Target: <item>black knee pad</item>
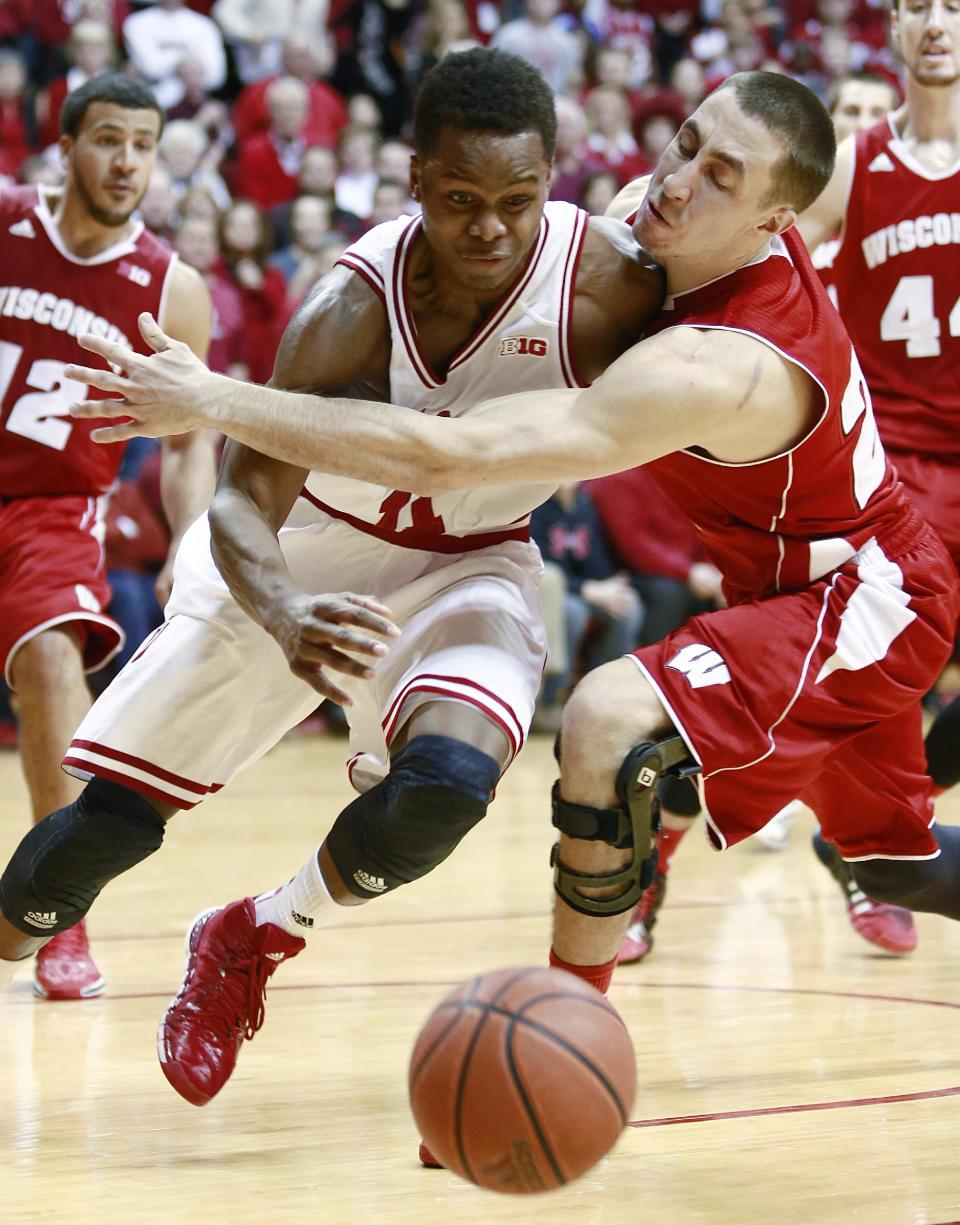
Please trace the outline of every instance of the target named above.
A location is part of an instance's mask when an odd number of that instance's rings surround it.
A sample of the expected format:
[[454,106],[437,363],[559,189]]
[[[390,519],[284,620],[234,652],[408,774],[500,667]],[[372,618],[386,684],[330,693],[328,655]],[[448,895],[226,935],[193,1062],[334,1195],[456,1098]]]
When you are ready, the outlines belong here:
[[11,924],[27,936],[54,935],[69,928],[83,918],[105,884],[149,856],[162,845],[165,821],[145,797],[129,788],[98,778],[89,783],[77,801],[43,819],[22,839],[0,880],[0,909]]
[[938,787],[945,789],[955,786],[960,780],[960,697],[943,710],[935,719],[925,739],[927,766],[931,778]]
[[426,875],[449,855],[458,843],[484,815],[500,772],[496,759],[456,739],[433,734],[414,737],[394,756],[388,777],[354,801],[339,815],[326,840],[327,848],[345,886],[359,897],[371,898]]

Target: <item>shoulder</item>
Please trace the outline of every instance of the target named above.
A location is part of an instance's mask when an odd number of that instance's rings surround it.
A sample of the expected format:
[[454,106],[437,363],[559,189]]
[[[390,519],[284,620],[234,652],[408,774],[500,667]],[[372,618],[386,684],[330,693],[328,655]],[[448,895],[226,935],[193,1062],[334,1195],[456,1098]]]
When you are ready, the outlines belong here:
[[575,307],[582,311],[591,305],[608,323],[632,331],[634,339],[660,309],[664,294],[663,272],[637,243],[629,227],[624,223],[608,217],[592,217],[587,228],[575,289]]
[[199,355],[204,357],[209,343],[212,321],[212,304],[210,294],[204,279],[194,269],[175,258],[170,271],[170,277],[160,323],[161,328],[174,338],[184,342]]
[[389,383],[390,331],[382,296],[364,276],[339,263],[318,282],[295,313],[284,333],[278,354],[275,378],[281,387],[303,391],[328,391],[342,390],[357,382],[386,391]]
[[643,202],[651,176],[645,175],[628,183],[618,194],[610,204],[606,211],[606,216],[623,221],[631,219]]

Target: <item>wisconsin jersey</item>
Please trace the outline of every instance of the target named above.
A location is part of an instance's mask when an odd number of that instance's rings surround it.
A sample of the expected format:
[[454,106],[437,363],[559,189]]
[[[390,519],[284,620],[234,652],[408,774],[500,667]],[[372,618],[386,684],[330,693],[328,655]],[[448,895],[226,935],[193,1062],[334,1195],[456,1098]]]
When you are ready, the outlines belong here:
[[92,442],[90,432],[104,422],[72,420],[66,413],[71,404],[89,398],[103,398],[104,393],[63,377],[66,363],[91,364],[91,355],[77,344],[77,336],[84,331],[114,339],[141,352],[148,352],[138,332],[137,317],[144,310],[161,317],[175,255],[138,222],[129,238],[86,260],[75,256],[63,244],[45,200],[36,187],[6,189],[0,196],[0,475],[0,498],[100,494],[114,482],[122,452],[122,444],[103,446]]
[[852,180],[843,233],[833,267],[839,311],[856,348],[871,393],[881,435],[890,448],[953,457],[960,456],[960,165],[935,174],[922,166],[905,147],[889,118],[856,137]]
[[907,501],[879,441],[866,382],[843,324],[827,298],[800,237],[790,232],[773,242],[768,256],[698,289],[669,299],[652,330],[683,326],[740,331],[757,338],[806,371],[822,391],[822,410],[818,421],[798,444],[775,457],[750,463],[724,463],[692,449],[674,453],[648,465],[661,486],[692,519],[712,559],[724,575],[730,603],[802,588],[848,561],[871,537],[880,540],[907,515]]
[[[580,385],[571,348],[571,320],[576,273],[589,216],[570,204],[548,202],[535,244],[518,278],[482,326],[454,355],[443,378],[432,369],[421,348],[405,284],[411,250],[421,225],[419,218],[404,218],[378,226],[348,250],[339,261],[362,277],[384,301],[389,321],[391,342],[390,391],[392,402],[426,413],[455,417],[474,411],[479,402],[515,392]],[[391,543],[434,552],[462,552],[510,540],[527,540],[529,513],[552,493],[554,486],[526,485],[497,486],[452,492],[429,499],[351,479],[311,473],[304,495],[328,514]]]

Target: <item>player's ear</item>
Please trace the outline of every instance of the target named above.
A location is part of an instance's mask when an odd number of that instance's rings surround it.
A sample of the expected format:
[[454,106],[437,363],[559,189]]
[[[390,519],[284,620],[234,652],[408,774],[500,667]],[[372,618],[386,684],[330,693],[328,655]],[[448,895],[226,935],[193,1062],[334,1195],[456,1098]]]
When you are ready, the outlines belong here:
[[419,203],[421,202],[420,173],[420,169],[417,155],[413,154],[410,161],[409,182],[410,195],[413,200]]
[[773,236],[784,232],[796,224],[798,214],[796,210],[787,206],[782,206],[775,211],[766,221],[758,227],[761,231]]
[[58,142],[58,146],[61,164],[65,170],[68,166],[70,153],[74,143],[73,138],[67,135],[60,135]]

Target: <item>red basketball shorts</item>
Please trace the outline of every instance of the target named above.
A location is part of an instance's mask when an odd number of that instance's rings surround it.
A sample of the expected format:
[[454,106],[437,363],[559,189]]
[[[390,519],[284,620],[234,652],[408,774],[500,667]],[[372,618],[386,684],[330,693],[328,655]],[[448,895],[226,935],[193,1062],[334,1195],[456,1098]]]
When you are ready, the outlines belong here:
[[121,628],[102,611],[111,597],[105,574],[102,541],[102,499],[83,496],[16,498],[0,504],[0,655],[7,684],[12,688],[12,663],[18,649],[36,635],[55,626],[69,624],[82,646],[85,668],[91,672],[112,657],[124,643]]
[[956,458],[939,459],[935,456],[901,452],[887,448],[888,455],[911,499],[923,517],[934,529],[947,546],[956,566],[960,571],[960,478]]
[[790,800],[799,797],[815,811],[826,837],[835,842],[846,859],[934,857],[939,852],[930,830],[932,811],[924,757],[919,699],[929,690],[950,653],[958,607],[958,582],[949,556],[931,531],[910,519],[896,540],[881,546],[872,540],[843,567],[805,589],[695,617],[680,630],[632,656],[658,694],[702,768],[702,792],[712,840],[721,850],[751,835]]

